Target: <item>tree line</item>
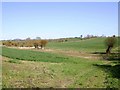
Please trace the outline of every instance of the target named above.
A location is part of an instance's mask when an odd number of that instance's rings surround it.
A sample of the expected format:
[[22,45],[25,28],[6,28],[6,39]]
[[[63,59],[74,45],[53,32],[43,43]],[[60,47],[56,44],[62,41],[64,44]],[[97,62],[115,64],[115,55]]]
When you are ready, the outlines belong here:
[[6,40],[8,41],[4,41],[1,43],[5,46],[14,47],[35,47],[37,49],[41,48],[42,49],[45,47],[48,42],[47,40],[28,40],[20,41],[16,41]]

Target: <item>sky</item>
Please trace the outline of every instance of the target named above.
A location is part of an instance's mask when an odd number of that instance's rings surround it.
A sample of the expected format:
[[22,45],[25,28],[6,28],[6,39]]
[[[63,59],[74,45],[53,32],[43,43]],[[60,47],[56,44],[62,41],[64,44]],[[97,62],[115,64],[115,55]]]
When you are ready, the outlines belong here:
[[104,34],[105,35],[107,36],[118,35],[118,3],[116,2],[3,2],[2,5],[2,40],[13,39],[19,38],[22,39],[29,38],[27,37],[33,38],[40,37],[43,39],[52,39],[56,38],[73,37],[78,37],[81,35],[85,36],[89,34],[92,35],[96,35],[100,36]]

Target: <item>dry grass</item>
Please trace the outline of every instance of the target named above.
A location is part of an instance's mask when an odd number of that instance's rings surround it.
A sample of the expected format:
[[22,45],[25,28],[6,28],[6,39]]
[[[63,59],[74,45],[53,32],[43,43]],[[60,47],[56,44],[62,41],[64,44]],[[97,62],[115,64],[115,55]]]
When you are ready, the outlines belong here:
[[28,87],[51,87],[49,86],[56,87],[63,87],[63,88],[67,86],[71,83],[72,83],[72,79],[71,79],[67,77],[63,77],[63,75],[57,72],[55,72],[49,67],[60,66],[63,64],[61,63],[54,63],[40,62],[24,61],[20,61],[21,63],[19,64],[7,62],[11,59],[9,58],[3,57],[3,71],[4,69],[3,74],[3,87],[10,87],[17,88],[22,87],[20,88],[25,87],[23,88]]

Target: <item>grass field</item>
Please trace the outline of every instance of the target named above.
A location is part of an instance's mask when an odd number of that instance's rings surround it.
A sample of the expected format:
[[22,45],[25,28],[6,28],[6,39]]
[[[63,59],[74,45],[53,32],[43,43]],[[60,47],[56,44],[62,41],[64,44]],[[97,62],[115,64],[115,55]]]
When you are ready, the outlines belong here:
[[[104,39],[105,38],[93,38],[93,39],[74,41],[76,42],[71,41],[65,42],[51,42],[47,45],[46,50],[25,50],[15,49],[4,47],[2,47],[2,51],[4,51],[0,54],[3,56],[2,61],[3,68],[2,77],[2,81],[3,79],[2,86],[5,88],[10,87],[12,88],[21,87],[44,87],[48,88],[53,87],[53,88],[57,87],[62,88],[102,88],[100,87],[109,88],[120,88],[120,73],[119,75],[120,69],[120,64],[118,60],[110,60],[112,61],[105,60],[101,58],[96,59],[95,60],[93,56],[90,58],[84,58],[85,55],[81,57],[76,57],[81,55],[82,54],[78,52],[85,52],[83,53],[91,56],[90,52],[101,52],[105,51],[105,48],[103,43]],[[75,53],[79,53],[79,54],[71,56],[66,54],[66,50],[75,51]],[[47,50],[48,48],[54,51],[47,51]],[[57,51],[58,48],[62,53],[58,52]]]
[[105,49],[105,47],[104,42],[105,38],[91,38],[93,39],[81,40],[77,40],[74,42],[75,41],[61,42],[52,42],[48,43],[47,47],[50,48],[56,49],[69,50],[75,50],[85,52],[89,52],[104,51]]

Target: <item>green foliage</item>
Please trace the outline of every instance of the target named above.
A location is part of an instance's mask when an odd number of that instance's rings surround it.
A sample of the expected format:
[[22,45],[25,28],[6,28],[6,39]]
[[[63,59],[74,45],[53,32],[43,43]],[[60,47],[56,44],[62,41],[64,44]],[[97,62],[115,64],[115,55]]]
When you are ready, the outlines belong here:
[[115,46],[116,42],[116,40],[115,35],[114,37],[110,37],[106,38],[105,43],[106,47],[107,45],[106,54],[110,54],[111,53],[111,49]]
[[112,47],[114,46],[116,42],[116,38],[114,37],[108,37],[107,39],[106,37],[105,44],[108,48],[109,46]]

